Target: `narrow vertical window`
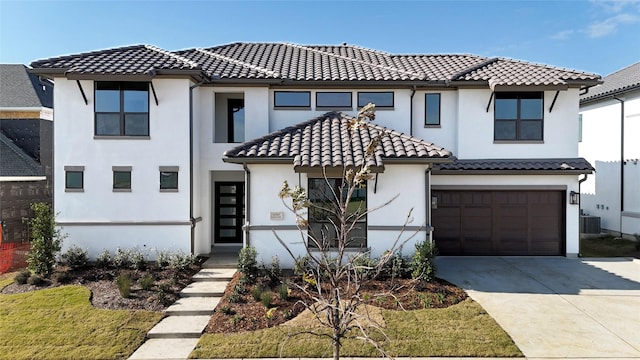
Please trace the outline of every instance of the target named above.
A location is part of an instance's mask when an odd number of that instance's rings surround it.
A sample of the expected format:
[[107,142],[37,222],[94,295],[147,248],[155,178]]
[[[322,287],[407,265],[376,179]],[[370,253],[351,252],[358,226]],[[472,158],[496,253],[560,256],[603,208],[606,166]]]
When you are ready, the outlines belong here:
[[113,176],[113,192],[131,192],[131,172],[132,168],[129,166],[112,166]]
[[178,192],[178,178],[179,166],[162,166],[159,168],[160,180],[160,192]]
[[65,174],[65,192],[84,192],[84,166],[64,166]]
[[227,139],[229,143],[239,143],[244,141],[244,134],[245,130],[244,126],[245,122],[244,113],[244,99],[228,99],[228,122],[227,126],[228,132],[228,139]]
[[437,93],[430,93],[425,95],[425,126],[440,125],[441,105],[441,94]]

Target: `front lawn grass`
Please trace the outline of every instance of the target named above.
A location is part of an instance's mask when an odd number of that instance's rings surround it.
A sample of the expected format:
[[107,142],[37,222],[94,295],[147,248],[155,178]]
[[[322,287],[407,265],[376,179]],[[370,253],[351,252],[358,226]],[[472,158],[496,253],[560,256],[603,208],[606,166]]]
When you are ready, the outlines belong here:
[[164,314],[145,311],[119,311],[96,309],[90,304],[90,290],[80,286],[64,286],[18,294],[0,295],[0,359],[125,359],[143,343],[146,333],[162,318]]
[[[385,333],[390,340],[383,342],[383,348],[393,357],[467,357],[519,357],[523,356],[511,339],[491,317],[476,303],[469,299],[447,308],[406,311],[382,310],[386,325]],[[330,340],[310,335],[300,335],[287,339],[287,335],[302,330],[281,325],[276,327],[254,331],[228,334],[204,334],[189,358],[236,358],[283,357],[287,358],[306,357],[332,357]],[[356,340],[346,340],[341,355],[347,357],[379,357],[380,355],[372,346]],[[285,346],[280,354],[281,345],[286,341]],[[382,339],[381,334],[375,337]]]
[[631,240],[617,238],[610,236],[599,237],[580,239],[580,252],[583,257],[633,257],[640,258],[640,252],[639,243]]

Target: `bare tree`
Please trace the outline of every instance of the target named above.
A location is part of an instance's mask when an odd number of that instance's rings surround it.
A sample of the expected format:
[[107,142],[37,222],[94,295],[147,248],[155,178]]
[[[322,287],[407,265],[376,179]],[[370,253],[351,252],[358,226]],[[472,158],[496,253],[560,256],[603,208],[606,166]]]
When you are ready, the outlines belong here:
[[[372,345],[384,356],[388,356],[379,342],[370,335],[377,333],[379,338],[387,339],[381,324],[377,323],[366,310],[363,286],[378,275],[402,245],[416,235],[417,231],[402,241],[402,231],[379,258],[371,259],[369,250],[363,246],[359,227],[368,214],[390,204],[397,196],[374,208],[367,208],[366,203],[358,200],[358,191],[366,188],[366,183],[373,177],[368,164],[378,146],[383,133],[379,133],[367,146],[362,163],[350,168],[343,168],[341,178],[331,178],[327,176],[327,169],[323,168],[323,177],[317,180],[320,190],[309,194],[299,186],[291,188],[285,180],[278,194],[287,208],[295,214],[297,225],[306,250],[304,258],[297,257],[279,235],[274,232],[277,239],[304,270],[303,283],[296,285],[306,296],[301,302],[313,315],[324,330],[305,329],[289,336],[307,333],[332,339],[333,359],[339,359],[343,340],[350,338],[360,339]],[[348,131],[350,137],[375,118],[375,105],[369,104],[360,110],[357,116],[349,120]],[[412,219],[409,211],[404,226]],[[323,220],[318,224],[311,220]],[[354,247],[360,250],[353,252]]]

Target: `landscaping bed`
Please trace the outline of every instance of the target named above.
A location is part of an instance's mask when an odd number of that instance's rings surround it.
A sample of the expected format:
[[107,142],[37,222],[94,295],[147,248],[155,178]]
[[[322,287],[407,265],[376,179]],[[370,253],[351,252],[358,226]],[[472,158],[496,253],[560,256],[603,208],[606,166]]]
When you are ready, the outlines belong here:
[[[167,267],[159,268],[154,262],[149,262],[141,269],[117,268],[110,266],[98,266],[91,264],[75,269],[58,265],[49,280],[42,278],[40,284],[20,284],[13,282],[3,288],[0,294],[13,294],[22,293],[68,285],[79,285],[88,288],[91,292],[90,301],[93,306],[100,309],[119,310],[135,310],[162,311],[175,302],[179,297],[180,291],[191,282],[191,278],[200,268],[199,263],[188,266],[176,268]],[[129,275],[131,282],[130,294],[127,298],[123,297],[116,281],[119,275]],[[151,285],[145,284],[144,289],[141,283],[146,279],[150,279]]]
[[[286,296],[281,296],[279,289],[281,284],[270,286],[264,282],[253,285],[242,285],[245,289],[239,298],[233,299],[234,290],[241,282],[241,273],[237,272],[227,287],[205,331],[207,333],[231,333],[245,331],[250,331],[272,327],[282,324],[294,318],[306,308],[300,302],[304,297],[304,293],[296,287],[303,284],[301,277],[297,276],[286,277],[284,284],[288,283]],[[390,310],[410,310],[436,308],[443,308],[460,303],[467,298],[467,294],[461,289],[441,279],[435,279],[429,282],[409,279],[396,279],[392,280],[368,280],[362,290],[363,297],[368,298],[364,304]],[[262,301],[254,298],[253,293],[256,287],[263,287],[262,293],[270,292],[272,296],[269,306],[265,307]]]

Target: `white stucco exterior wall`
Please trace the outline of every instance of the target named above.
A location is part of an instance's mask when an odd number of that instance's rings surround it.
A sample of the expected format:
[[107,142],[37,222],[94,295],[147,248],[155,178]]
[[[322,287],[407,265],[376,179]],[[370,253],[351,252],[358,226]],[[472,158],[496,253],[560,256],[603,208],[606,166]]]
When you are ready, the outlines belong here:
[[[113,249],[117,247],[174,248],[190,253],[189,194],[189,115],[188,80],[168,79],[153,79],[159,104],[155,104],[150,90],[149,97],[149,139],[113,138],[94,138],[94,81],[80,81],[89,102],[85,104],[75,81],[58,78],[56,82],[54,102],[55,109],[54,156],[54,204],[58,222],[62,225],[68,237],[65,241],[65,248],[75,243],[88,249],[92,257],[105,248]],[[179,192],[159,192],[159,166],[179,166]],[[84,192],[65,192],[65,166],[84,166]],[[131,192],[113,192],[112,166],[131,166]]]
[[[398,195],[391,203],[369,214],[367,220],[367,245],[372,251],[372,256],[379,256],[386,250],[391,248],[395,239],[399,237],[399,243],[404,243],[403,254],[408,255],[413,254],[415,242],[425,240],[429,234],[424,228],[416,234],[415,228],[426,224],[425,191],[425,176],[426,165],[386,165],[384,174],[379,174],[377,188],[373,179],[369,181],[367,187],[367,202],[369,209],[381,206]],[[285,179],[291,187],[299,185],[306,189],[308,177],[303,173],[294,173],[292,165],[262,165],[250,164],[251,178],[250,190],[251,194],[249,224],[251,228],[248,242],[258,250],[258,261],[270,263],[273,256],[278,256],[282,267],[291,268],[295,261],[278,241],[274,232],[284,241],[296,256],[302,256],[306,253],[301,233],[297,228],[294,214],[287,209],[277,194]],[[411,228],[403,233],[399,230],[407,220],[412,208],[410,221],[407,225]],[[271,214],[283,214],[282,220],[273,220]],[[290,205],[290,199],[284,202]],[[375,226],[378,230],[371,230]]]

